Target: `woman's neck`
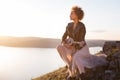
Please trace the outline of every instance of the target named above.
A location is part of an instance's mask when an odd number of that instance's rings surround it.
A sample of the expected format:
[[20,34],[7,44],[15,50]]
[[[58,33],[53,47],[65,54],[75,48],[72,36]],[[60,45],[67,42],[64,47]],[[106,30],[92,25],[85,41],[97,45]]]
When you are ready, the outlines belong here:
[[80,21],[77,19],[75,21],[74,19],[74,24],[76,24]]
[[78,24],[79,20],[77,19],[75,20],[74,21],[73,29],[75,29],[77,24]]

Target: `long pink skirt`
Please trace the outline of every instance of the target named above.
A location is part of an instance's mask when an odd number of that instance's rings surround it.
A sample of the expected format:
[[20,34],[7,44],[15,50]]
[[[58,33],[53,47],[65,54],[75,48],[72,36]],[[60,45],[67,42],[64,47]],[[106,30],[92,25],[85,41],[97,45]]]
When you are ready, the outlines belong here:
[[57,48],[58,52],[63,60],[66,64],[68,67],[69,74],[70,76],[74,76],[76,74],[77,70],[78,70],[80,74],[83,73],[85,73],[85,67],[88,68],[93,68],[99,65],[103,65],[107,64],[107,60],[106,62],[105,58],[99,56],[91,55],[89,49],[87,45],[85,45],[82,49],[75,51],[75,49],[74,48],[70,49],[62,45],[58,45]]

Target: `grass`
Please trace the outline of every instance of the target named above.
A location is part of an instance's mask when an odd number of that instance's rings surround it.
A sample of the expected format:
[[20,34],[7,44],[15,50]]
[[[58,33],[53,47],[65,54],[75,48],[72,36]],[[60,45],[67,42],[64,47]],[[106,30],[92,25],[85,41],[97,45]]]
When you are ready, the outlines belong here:
[[52,72],[46,74],[42,76],[32,79],[33,80],[66,80],[66,78],[68,74],[67,68],[66,67],[62,67],[64,68],[61,68]]

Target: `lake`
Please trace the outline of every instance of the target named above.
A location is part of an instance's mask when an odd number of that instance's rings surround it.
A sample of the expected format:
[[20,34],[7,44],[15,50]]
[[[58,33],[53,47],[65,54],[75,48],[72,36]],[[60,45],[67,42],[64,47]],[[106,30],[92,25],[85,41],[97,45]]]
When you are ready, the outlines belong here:
[[[31,79],[39,76],[52,71],[64,66],[65,66],[64,62],[63,62],[58,53],[56,49],[54,48],[20,48],[10,47],[6,47],[0,46],[0,80],[31,80]],[[90,49],[90,53],[94,54],[95,53],[96,53],[103,49],[100,47],[90,47],[92,48],[88,48]]]

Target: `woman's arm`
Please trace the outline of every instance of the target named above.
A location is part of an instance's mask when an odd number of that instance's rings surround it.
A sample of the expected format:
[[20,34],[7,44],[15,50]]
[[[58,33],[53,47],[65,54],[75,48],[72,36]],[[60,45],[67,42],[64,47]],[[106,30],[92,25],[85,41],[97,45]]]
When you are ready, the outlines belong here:
[[68,35],[67,30],[67,26],[66,29],[62,37],[62,42],[60,43],[64,43]]
[[82,28],[80,28],[80,32],[81,36],[80,34],[79,38],[82,42],[83,40],[84,42],[86,31],[85,25],[83,23],[81,24]]
[[85,40],[86,29],[83,23],[82,24],[82,29],[81,27],[80,32],[81,36],[80,34],[79,38],[81,41],[80,40],[80,45],[82,48],[85,44],[85,42],[84,38]]

